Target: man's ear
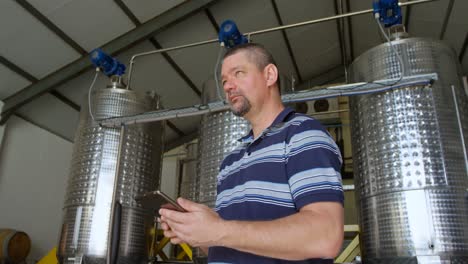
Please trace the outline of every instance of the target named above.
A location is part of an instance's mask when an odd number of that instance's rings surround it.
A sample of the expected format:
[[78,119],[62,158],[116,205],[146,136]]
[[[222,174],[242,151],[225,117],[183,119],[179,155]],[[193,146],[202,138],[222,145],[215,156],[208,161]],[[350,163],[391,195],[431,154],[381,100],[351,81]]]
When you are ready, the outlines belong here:
[[267,83],[267,86],[271,86],[275,84],[277,82],[278,78],[278,68],[273,64],[269,64],[265,67],[264,71]]

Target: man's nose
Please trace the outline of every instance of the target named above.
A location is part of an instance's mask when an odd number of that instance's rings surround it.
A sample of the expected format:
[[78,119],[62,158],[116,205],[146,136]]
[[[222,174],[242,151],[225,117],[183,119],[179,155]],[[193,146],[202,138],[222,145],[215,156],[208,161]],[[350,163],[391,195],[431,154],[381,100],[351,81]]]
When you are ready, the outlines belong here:
[[235,85],[232,81],[228,80],[226,80],[223,85],[223,88],[225,92],[228,92],[234,89],[235,89]]

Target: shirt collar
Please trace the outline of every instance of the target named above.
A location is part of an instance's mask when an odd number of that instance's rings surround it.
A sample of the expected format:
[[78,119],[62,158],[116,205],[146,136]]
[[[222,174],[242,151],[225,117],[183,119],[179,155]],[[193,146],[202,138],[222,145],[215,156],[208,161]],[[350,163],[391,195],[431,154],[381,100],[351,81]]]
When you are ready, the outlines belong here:
[[[286,108],[282,110],[269,127],[265,129],[262,133],[262,135],[268,132],[271,128],[279,125],[283,123],[290,114],[295,113],[295,110],[290,107],[286,107]],[[253,134],[253,130],[250,130],[248,134],[242,138],[238,139],[239,142],[244,143],[250,143],[254,141]]]

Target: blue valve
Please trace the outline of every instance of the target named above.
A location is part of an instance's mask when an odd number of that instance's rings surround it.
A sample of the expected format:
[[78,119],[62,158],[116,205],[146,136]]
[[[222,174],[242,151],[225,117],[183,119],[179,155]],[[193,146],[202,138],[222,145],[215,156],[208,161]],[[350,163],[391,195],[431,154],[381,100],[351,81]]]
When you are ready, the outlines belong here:
[[241,44],[244,44],[248,42],[247,38],[239,32],[239,31],[236,24],[231,20],[225,20],[221,25],[219,33],[219,42],[224,44],[226,48],[231,48]]
[[397,24],[402,24],[402,17],[401,8],[398,4],[398,0],[374,0],[373,2],[374,16],[379,19],[380,22],[383,23],[385,27],[390,27]]
[[121,63],[116,59],[103,52],[101,49],[98,48],[93,50],[90,54],[91,60],[94,66],[101,69],[105,75],[110,76],[114,75],[121,76],[125,73],[125,69],[126,69],[125,65]]

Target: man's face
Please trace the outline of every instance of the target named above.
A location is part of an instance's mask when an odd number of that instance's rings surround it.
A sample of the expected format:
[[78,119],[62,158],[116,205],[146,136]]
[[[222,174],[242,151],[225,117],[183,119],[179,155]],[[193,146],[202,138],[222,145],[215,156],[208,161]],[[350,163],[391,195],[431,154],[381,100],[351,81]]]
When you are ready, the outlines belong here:
[[259,70],[256,65],[248,60],[246,52],[241,51],[224,59],[221,71],[222,79],[222,83],[226,98],[231,107],[232,112],[237,116],[245,116],[251,109],[257,105],[262,96],[262,85],[265,86],[265,82],[262,71]]

